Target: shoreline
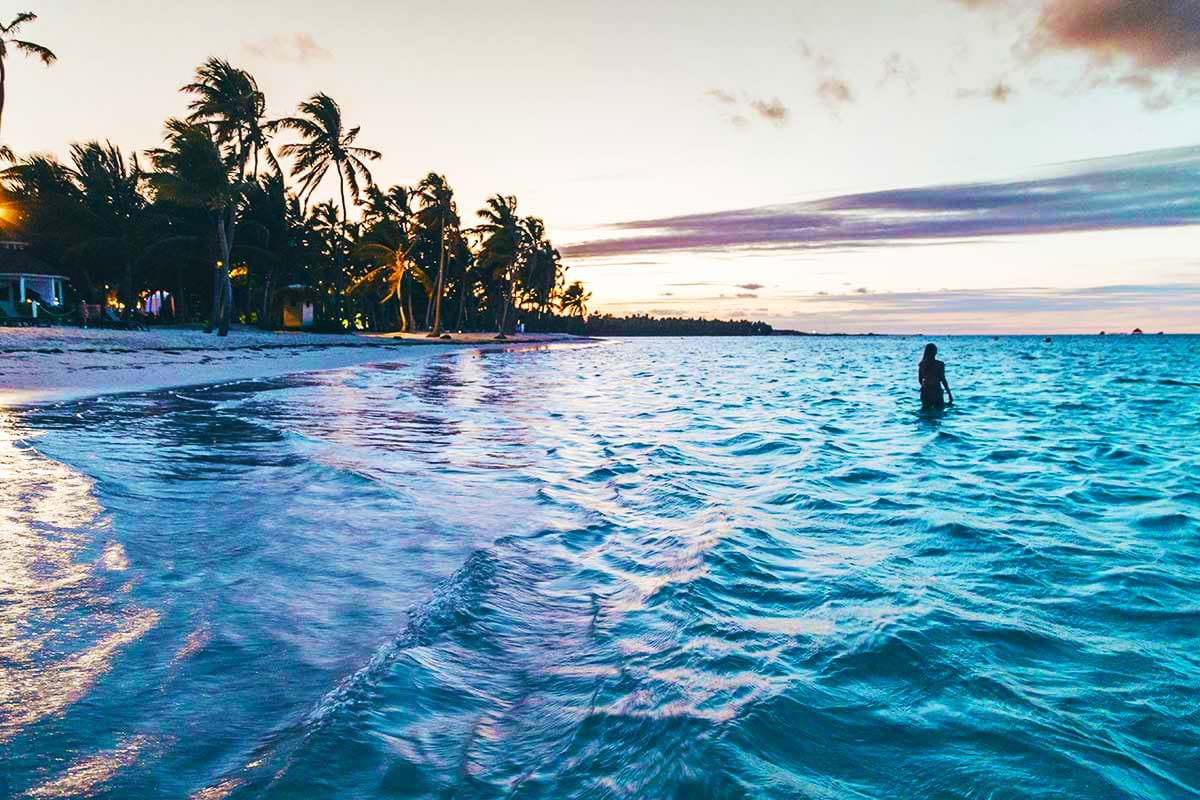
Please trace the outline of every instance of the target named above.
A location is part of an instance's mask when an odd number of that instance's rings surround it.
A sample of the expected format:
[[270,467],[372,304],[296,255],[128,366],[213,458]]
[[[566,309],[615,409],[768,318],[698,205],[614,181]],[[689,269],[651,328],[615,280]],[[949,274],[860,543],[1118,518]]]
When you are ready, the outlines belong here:
[[15,408],[80,400],[99,396],[209,385],[381,363],[422,359],[461,350],[495,351],[514,348],[596,343],[602,340],[563,334],[523,334],[497,342],[492,334],[452,334],[451,340],[431,339],[422,334],[320,334],[266,331],[237,327],[226,338],[188,328],[157,328],[147,332],[72,328],[28,328],[0,329],[0,408]]

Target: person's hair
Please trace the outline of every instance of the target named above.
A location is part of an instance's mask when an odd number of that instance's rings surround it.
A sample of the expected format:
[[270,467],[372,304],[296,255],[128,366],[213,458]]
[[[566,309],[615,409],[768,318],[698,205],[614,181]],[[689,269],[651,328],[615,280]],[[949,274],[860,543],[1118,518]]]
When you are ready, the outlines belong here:
[[930,343],[925,346],[922,359],[922,363],[934,361],[937,353],[937,345]]

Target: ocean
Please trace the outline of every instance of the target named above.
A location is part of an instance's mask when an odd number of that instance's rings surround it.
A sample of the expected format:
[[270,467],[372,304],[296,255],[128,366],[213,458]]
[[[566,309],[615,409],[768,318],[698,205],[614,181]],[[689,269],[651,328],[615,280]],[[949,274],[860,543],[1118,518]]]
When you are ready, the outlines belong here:
[[915,373],[924,339],[909,337],[633,340],[445,356],[219,386],[127,394],[0,414],[0,797],[227,798],[1172,798],[1200,796],[1200,336],[937,338],[957,403],[939,415],[920,412]]

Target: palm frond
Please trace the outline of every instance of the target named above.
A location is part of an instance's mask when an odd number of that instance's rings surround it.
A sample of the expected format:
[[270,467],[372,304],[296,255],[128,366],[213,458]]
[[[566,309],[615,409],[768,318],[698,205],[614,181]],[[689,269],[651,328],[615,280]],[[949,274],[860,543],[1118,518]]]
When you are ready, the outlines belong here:
[[57,56],[47,47],[32,42],[20,40],[11,40],[10,43],[26,54],[36,57],[41,59],[46,66],[50,66],[57,60]]
[[32,12],[24,12],[18,14],[7,26],[0,26],[0,30],[4,33],[9,34],[15,34],[25,23],[36,21],[38,18],[37,14]]

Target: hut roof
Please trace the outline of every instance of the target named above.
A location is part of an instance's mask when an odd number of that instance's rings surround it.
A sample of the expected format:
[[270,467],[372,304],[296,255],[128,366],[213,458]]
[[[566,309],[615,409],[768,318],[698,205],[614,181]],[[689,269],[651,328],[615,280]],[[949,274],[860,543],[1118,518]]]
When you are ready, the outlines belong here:
[[62,278],[63,276],[54,273],[49,265],[28,253],[28,245],[22,242],[0,241],[0,274],[13,275],[25,274],[29,276]]

